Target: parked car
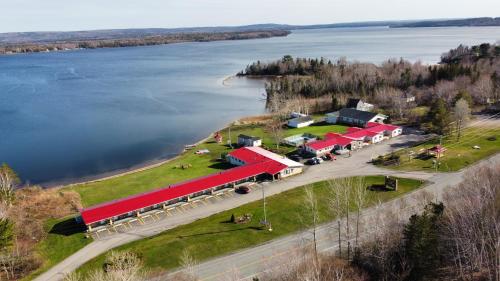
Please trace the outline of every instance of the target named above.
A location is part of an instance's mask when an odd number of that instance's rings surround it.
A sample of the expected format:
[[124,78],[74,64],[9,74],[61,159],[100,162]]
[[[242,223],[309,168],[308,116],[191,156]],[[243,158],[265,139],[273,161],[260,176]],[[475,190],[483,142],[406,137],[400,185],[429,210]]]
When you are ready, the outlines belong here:
[[348,154],[350,150],[346,149],[338,149],[340,150],[335,150],[334,153],[338,155],[343,155]]
[[325,161],[330,161],[333,159],[329,156],[331,155],[323,155],[325,156],[321,156],[321,159]]
[[307,165],[313,165],[320,164],[318,163],[313,159],[309,159],[304,163]]
[[321,158],[319,157],[314,157],[313,160],[318,164],[320,164],[325,161]]
[[237,193],[243,194],[247,194],[251,192],[251,188],[248,186],[239,186],[236,190]]
[[292,155],[288,156],[288,158],[294,161],[299,162],[301,161],[301,157],[298,155]]

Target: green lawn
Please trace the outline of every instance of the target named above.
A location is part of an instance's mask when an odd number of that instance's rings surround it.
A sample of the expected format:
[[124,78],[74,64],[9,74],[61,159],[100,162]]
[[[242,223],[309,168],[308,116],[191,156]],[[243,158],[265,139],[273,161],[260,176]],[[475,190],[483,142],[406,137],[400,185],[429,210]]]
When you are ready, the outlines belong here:
[[[226,143],[228,136],[228,130],[226,129],[222,132],[224,139],[224,144],[217,144],[211,139],[199,145],[194,149],[184,153],[177,158],[167,163],[157,167],[128,175],[93,183],[68,186],[64,188],[74,190],[80,194],[83,206],[85,207],[147,191],[174,183],[210,174],[231,167],[227,164],[218,160],[222,153],[226,153],[232,150]],[[56,233],[61,226],[75,227],[73,220],[68,218],[63,220],[49,220],[46,224],[47,237],[37,245],[36,251],[43,261],[42,266],[24,279],[29,280],[39,275],[52,266],[83,247],[93,240],[84,238],[83,230],[63,233]],[[258,136],[263,138],[263,144],[268,147],[274,148],[275,144],[260,125],[240,125],[231,127],[231,138],[233,143],[237,143],[237,135],[244,134]],[[329,131],[342,132],[346,130],[344,126],[333,125],[329,126],[321,125],[298,129],[286,129],[283,133],[287,136],[306,132],[322,136]],[[210,154],[202,155],[193,154],[197,149],[210,149]],[[291,147],[281,147],[283,154],[294,149]],[[191,165],[186,170],[179,167],[183,165]]]
[[[303,186],[295,189],[267,198],[267,208],[268,220],[272,223],[273,231],[261,230],[258,222],[263,218],[262,201],[247,204],[240,207],[217,214],[204,219],[166,231],[158,235],[124,245],[114,250],[130,250],[138,254],[143,260],[146,267],[152,271],[171,269],[179,266],[179,258],[186,249],[196,260],[201,261],[232,252],[257,245],[282,236],[296,232],[306,227],[303,217],[303,200],[305,192]],[[421,187],[422,181],[410,179],[399,179],[399,186],[398,191],[369,191],[368,206],[380,201],[387,201]],[[327,182],[319,182],[313,185],[315,194],[318,199],[318,205],[321,223],[335,219],[327,206],[329,190]],[[101,268],[105,258],[105,253],[82,266],[78,271],[84,274],[92,269]],[[240,225],[229,222],[231,215],[239,216],[247,213],[252,214],[253,219],[250,223]],[[365,178],[366,186],[384,184],[384,176],[369,176]]]
[[[456,135],[443,138],[443,146],[448,149],[439,160],[440,164],[437,170],[441,172],[446,172],[457,171],[482,159],[500,152],[500,128],[496,127],[472,127],[464,130],[463,135],[458,142]],[[433,163],[434,157],[426,157],[425,150],[439,144],[439,138],[430,142],[407,149],[395,152],[402,157],[400,165],[387,167],[398,170],[412,170],[435,171],[435,167]],[[421,155],[413,159],[409,159],[409,151],[413,151],[415,156]],[[481,149],[472,149],[477,145]]]
[[57,219],[51,219],[47,221],[44,227],[47,234],[47,236],[42,242],[38,244],[35,250],[37,254],[43,262],[41,266],[36,270],[22,280],[31,280],[42,273],[91,242],[93,240],[85,238],[84,229],[80,228],[75,228],[74,217],[67,217],[69,218]]
[[[224,139],[224,144],[217,144],[211,139],[206,142],[199,145],[194,149],[184,153],[177,158],[167,163],[157,167],[143,171],[115,178],[93,183],[77,185],[67,187],[79,193],[81,197],[83,206],[87,207],[100,203],[132,195],[186,180],[210,174],[225,169],[229,168],[228,164],[218,161],[222,153],[231,151],[232,150],[226,143],[228,136],[228,131],[227,129],[222,132]],[[237,143],[237,135],[242,134],[257,136],[263,138],[263,145],[270,148],[275,148],[276,146],[271,137],[263,130],[262,126],[256,125],[242,125],[231,127],[231,138],[233,143]],[[289,136],[306,132],[321,136],[328,132],[344,132],[346,127],[339,125],[317,125],[298,129],[286,129],[284,132],[285,136]],[[193,154],[197,149],[210,149],[210,154],[200,155]],[[290,147],[282,146],[280,152],[287,153],[295,149]],[[181,165],[191,165],[186,169],[179,168]]]

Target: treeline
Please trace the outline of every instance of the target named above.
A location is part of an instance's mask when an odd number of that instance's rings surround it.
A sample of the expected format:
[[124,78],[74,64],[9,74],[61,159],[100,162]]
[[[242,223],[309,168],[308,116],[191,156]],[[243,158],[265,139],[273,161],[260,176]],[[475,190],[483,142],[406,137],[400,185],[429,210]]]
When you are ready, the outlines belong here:
[[284,30],[269,30],[265,31],[226,32],[202,33],[183,33],[163,35],[153,36],[146,36],[142,38],[99,39],[89,40],[62,41],[43,43],[32,43],[10,44],[0,45],[0,54],[28,53],[35,52],[40,52],[79,49],[111,48],[120,47],[143,46],[167,44],[185,42],[203,42],[223,40],[237,40],[252,39],[267,38],[279,36],[286,36],[291,32]]
[[[6,164],[1,164],[0,169],[0,280],[20,280],[47,263],[45,257],[39,253],[40,242],[48,236],[47,222],[54,222],[77,212],[81,207],[79,195],[73,191],[63,191],[55,189],[42,189],[38,187],[28,187],[20,188],[20,180],[16,173]],[[69,235],[74,231],[83,233],[83,229],[72,229],[72,218],[66,221],[57,223],[51,230],[62,235]]]
[[390,27],[393,28],[404,28],[427,27],[442,27],[465,26],[500,26],[500,17],[495,18],[489,17],[483,17],[479,18],[460,19],[452,20],[429,20],[416,22],[391,24]]
[[[498,101],[500,96],[500,45],[483,44],[473,47],[460,46],[442,55],[440,64],[434,65],[424,65],[418,62],[412,63],[402,59],[398,60],[390,59],[379,65],[368,63],[349,62],[343,58],[333,62],[323,58],[317,59],[294,58],[286,56],[279,60],[267,63],[257,62],[247,66],[239,75],[264,76],[272,76],[276,78],[267,83],[266,90],[268,107],[274,109],[287,108],[287,103],[300,98],[315,99],[326,96],[331,97],[333,110],[349,97],[355,97],[362,98],[397,118],[406,118],[412,108],[419,106],[431,106],[438,99],[442,99],[448,108],[453,108],[457,95],[464,92],[471,97],[471,106],[484,106]],[[408,102],[408,97],[414,97],[415,102]],[[314,107],[309,110],[314,112]]]

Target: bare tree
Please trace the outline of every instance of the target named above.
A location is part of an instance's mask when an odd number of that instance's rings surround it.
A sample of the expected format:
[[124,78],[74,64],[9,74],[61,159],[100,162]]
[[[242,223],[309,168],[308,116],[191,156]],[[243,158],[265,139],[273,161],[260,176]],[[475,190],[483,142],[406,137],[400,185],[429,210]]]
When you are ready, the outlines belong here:
[[[134,253],[127,251],[123,251],[117,252],[113,251],[106,256],[105,270],[95,270],[91,272],[86,276],[85,281],[143,281],[147,280],[147,273],[142,268],[142,263],[139,257]],[[65,277],[65,281],[75,281],[82,280],[80,275],[72,273]]]
[[354,185],[354,191],[353,189],[354,195],[354,203],[356,210],[356,231],[355,246],[356,250],[358,248],[359,238],[360,225],[361,215],[362,210],[364,209],[367,202],[368,191],[366,186],[365,185],[364,178],[360,177],[359,177],[355,180]]
[[0,199],[5,205],[10,206],[12,205],[15,196],[14,191],[15,187],[19,184],[20,180],[16,173],[4,162],[0,167]]
[[308,223],[310,226],[313,238],[313,243],[314,255],[317,262],[318,257],[317,244],[317,228],[319,221],[319,216],[318,205],[314,190],[312,185],[310,185],[305,188],[305,195],[304,199],[305,207],[307,214],[306,213]]
[[[342,178],[340,179],[336,179],[329,182],[330,190],[330,208],[333,213],[337,219],[338,235],[339,253],[341,257],[342,253],[342,229],[346,230],[345,231],[345,238],[347,245],[347,259],[350,259],[351,255],[351,229],[350,218],[349,214],[351,201],[353,193],[354,180],[351,178]],[[342,221],[345,223],[342,226]]]
[[462,130],[469,119],[471,112],[468,102],[464,99],[461,99],[456,102],[454,109],[454,119],[456,124],[457,130],[457,141],[460,140],[461,134],[462,134]]
[[270,133],[276,145],[276,149],[279,150],[279,147],[284,135],[283,130],[283,125],[279,118],[273,118],[273,120],[269,121],[266,126],[266,130]]
[[467,280],[475,279],[476,273],[484,274],[485,280],[494,280],[500,273],[499,255],[500,251],[500,234],[499,203],[498,199],[500,195],[500,163],[481,166],[470,171],[464,176],[464,181],[456,188],[445,193],[444,197],[446,206],[444,214],[445,221],[442,239],[446,246],[445,254],[455,267],[458,277]]

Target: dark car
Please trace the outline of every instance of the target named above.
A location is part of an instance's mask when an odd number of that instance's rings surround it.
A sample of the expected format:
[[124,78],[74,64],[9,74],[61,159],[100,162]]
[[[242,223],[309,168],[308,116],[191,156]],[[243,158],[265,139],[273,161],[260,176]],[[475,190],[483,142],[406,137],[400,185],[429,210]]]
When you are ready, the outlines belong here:
[[310,159],[306,161],[305,164],[308,165],[313,165],[320,164],[314,159]]
[[246,186],[241,186],[237,188],[236,192],[242,194],[247,194],[251,192],[251,191],[250,187]]
[[294,161],[299,162],[300,162],[301,159],[300,156],[296,155],[290,155],[288,158]]

